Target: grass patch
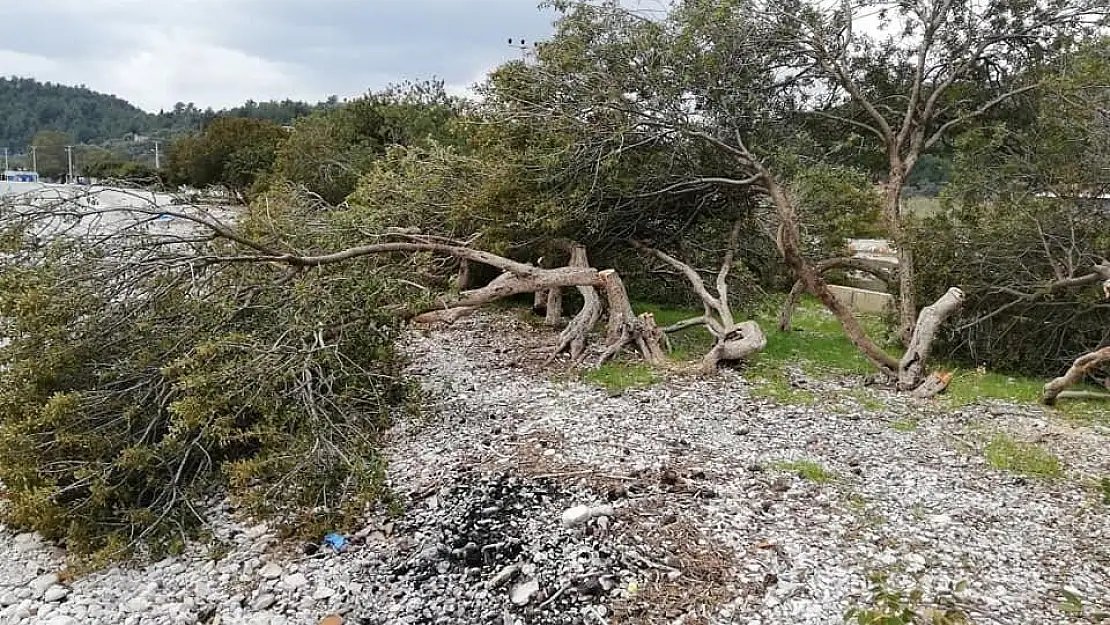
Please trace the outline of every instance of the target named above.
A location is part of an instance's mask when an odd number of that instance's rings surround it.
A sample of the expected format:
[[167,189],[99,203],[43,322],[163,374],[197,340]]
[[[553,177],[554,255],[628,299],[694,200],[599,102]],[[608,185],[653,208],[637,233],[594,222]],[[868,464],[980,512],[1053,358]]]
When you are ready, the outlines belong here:
[[818,463],[810,460],[796,460],[779,462],[772,465],[773,470],[781,471],[791,473],[801,478],[812,482],[821,484],[831,482],[836,476]]
[[895,421],[890,425],[894,430],[900,432],[911,432],[916,431],[919,426],[919,422],[916,419],[908,418]]
[[[832,314],[811,297],[805,297],[793,317],[793,329],[789,332],[779,331],[777,327],[781,300],[776,298],[773,305],[764,309],[756,318],[767,333],[768,347],[757,357],[760,363],[780,364],[790,362],[798,363],[810,374],[866,374],[875,372],[875,368],[859,351],[844,334],[840,324]],[[880,317],[863,315],[860,320],[869,336],[879,339],[887,333]]]
[[1015,473],[1026,476],[1044,478],[1055,478],[1061,476],[1063,472],[1059,459],[1050,452],[1032,443],[1018,441],[1007,435],[997,433],[988,444],[984,452],[987,460],[994,468]]
[[658,382],[659,378],[653,370],[647,364],[637,363],[611,362],[596,368],[583,371],[580,375],[583,380],[598,385],[611,392],[622,392],[629,389],[647,387]]
[[[1021,404],[1040,404],[1046,379],[1012,376],[980,369],[974,370],[962,370],[956,367],[953,371],[953,379],[944,396],[952,405],[961,406],[974,404],[984,399],[1004,401]],[[1082,422],[1110,422],[1110,414],[1105,409],[1105,402],[1078,400],[1061,400],[1052,410],[1064,417]],[[1098,390],[1094,387],[1080,385],[1073,390]]]

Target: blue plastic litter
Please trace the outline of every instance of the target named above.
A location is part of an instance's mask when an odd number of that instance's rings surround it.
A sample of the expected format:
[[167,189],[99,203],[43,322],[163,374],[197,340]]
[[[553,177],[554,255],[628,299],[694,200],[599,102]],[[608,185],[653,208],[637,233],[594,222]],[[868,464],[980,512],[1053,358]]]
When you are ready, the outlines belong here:
[[346,538],[340,534],[336,533],[330,533],[324,537],[324,543],[336,551],[341,552],[347,548],[348,542]]

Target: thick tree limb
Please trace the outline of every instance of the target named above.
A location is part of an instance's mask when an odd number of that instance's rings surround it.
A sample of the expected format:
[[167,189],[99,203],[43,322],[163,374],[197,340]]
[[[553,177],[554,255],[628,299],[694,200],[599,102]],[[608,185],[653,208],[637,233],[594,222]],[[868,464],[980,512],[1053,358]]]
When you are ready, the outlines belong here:
[[1079,357],[1068,370],[1065,374],[1049,382],[1045,385],[1042,399],[1043,403],[1050,406],[1054,405],[1065,389],[1081,382],[1091,370],[1105,362],[1110,361],[1110,345]]
[[[602,302],[595,287],[591,286],[579,285],[578,289],[584,300],[583,307],[560,334],[559,339],[552,353],[551,360],[563,352],[569,350],[572,361],[579,362],[585,353],[586,339],[587,335],[597,324],[600,320],[603,310]],[[571,267],[588,267],[588,261],[586,247],[575,244],[571,250],[571,257],[569,263]]]
[[953,287],[934,303],[922,310],[909,345],[899,364],[898,386],[900,390],[912,390],[919,386],[925,378],[925,371],[937,331],[946,319],[963,305],[965,297],[960,289]]

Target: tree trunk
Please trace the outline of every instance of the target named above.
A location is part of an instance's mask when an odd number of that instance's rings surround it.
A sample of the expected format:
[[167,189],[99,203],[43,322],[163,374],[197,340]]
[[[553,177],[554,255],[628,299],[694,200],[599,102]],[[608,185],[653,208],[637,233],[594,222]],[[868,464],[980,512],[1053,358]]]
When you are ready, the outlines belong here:
[[[839,257],[825,260],[815,265],[815,269],[822,275],[833,269],[842,268],[865,272],[884,283],[889,291],[892,280],[892,271],[880,263],[866,259],[851,257]],[[779,329],[784,332],[791,331],[793,314],[797,307],[799,300],[806,290],[805,283],[798,279],[794,284],[780,312]]]
[[908,345],[911,340],[917,320],[914,258],[912,248],[906,237],[901,195],[905,184],[905,164],[900,158],[892,157],[888,182],[883,186],[883,214],[887,225],[889,241],[896,247],[899,264],[898,288],[899,316],[899,335],[903,345]]
[[460,264],[459,271],[457,280],[459,292],[470,290],[473,286],[472,282],[474,277],[472,269],[471,262],[467,259],[464,258],[459,260]]
[[609,308],[610,319],[608,331],[610,340],[606,350],[599,359],[599,364],[604,364],[628,344],[634,344],[646,362],[653,365],[664,365],[667,360],[662,344],[664,333],[656,324],[653,316],[649,313],[636,317],[633,311],[622,280],[614,270],[604,270],[599,273],[600,281],[605,290]]
[[912,339],[917,315],[916,308],[915,270],[913,252],[904,234],[897,245],[899,264],[898,280],[899,284],[899,301],[900,335],[903,345],[908,345]]
[[535,291],[533,299],[532,311],[534,315],[546,318],[546,313],[548,297],[547,290],[543,289]]
[[792,320],[793,314],[797,307],[799,301],[806,290],[806,283],[802,280],[797,280],[788,295],[780,313],[779,328],[781,332],[789,332],[792,328]]
[[442,299],[439,307],[424,310],[413,317],[416,322],[441,321],[451,308],[475,308],[494,301],[524,293],[543,291],[556,287],[589,286],[600,284],[599,272],[595,268],[585,267],[564,267],[552,269],[543,269],[522,266],[520,273],[504,273],[484,287],[464,292],[457,297]]
[[555,327],[561,324],[563,320],[563,301],[561,288],[556,287],[548,290],[547,295],[545,317],[544,325]]
[[1049,382],[1045,385],[1042,399],[1043,403],[1050,406],[1054,405],[1065,389],[1081,382],[1087,373],[1104,362],[1110,361],[1110,346],[1107,346],[1078,358],[1064,375]]
[[[569,349],[572,361],[579,362],[585,353],[586,339],[588,334],[600,320],[603,310],[602,302],[595,287],[591,286],[577,286],[584,302],[583,307],[560,334],[559,340],[552,354],[551,360],[559,354]],[[588,267],[588,260],[585,247],[580,245],[574,245],[571,251],[570,267]]]
[[900,390],[912,390],[920,386],[925,378],[925,371],[933,342],[942,323],[964,303],[964,294],[960,289],[953,287],[934,303],[922,310],[908,347],[899,364],[898,386]]
[[602,286],[605,290],[608,307],[608,320],[606,342],[609,346],[620,340],[623,330],[630,325],[635,323],[636,318],[622,280],[613,270],[606,270],[599,273]]
[[766,338],[757,322],[753,321],[745,321],[730,329],[722,336],[718,338],[717,343],[703,359],[702,368],[704,372],[714,372],[722,361],[737,361],[746,359],[753,354],[763,350],[766,346]]

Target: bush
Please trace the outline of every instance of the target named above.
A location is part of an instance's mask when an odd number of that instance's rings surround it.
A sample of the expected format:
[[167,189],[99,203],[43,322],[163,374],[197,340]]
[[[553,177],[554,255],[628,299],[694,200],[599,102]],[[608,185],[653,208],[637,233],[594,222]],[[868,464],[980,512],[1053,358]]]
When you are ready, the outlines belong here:
[[1086,273],[1107,251],[1106,217],[1080,204],[1060,200],[1035,199],[1018,201],[949,204],[948,209],[922,223],[913,239],[919,280],[919,301],[933,301],[951,286],[961,287],[968,294],[964,307],[945,324],[938,349],[960,364],[1043,377],[1061,374],[1076,357],[1110,341],[1110,306],[1096,286],[1051,290],[1046,286],[1057,279],[1058,272],[1071,266],[1076,276]]
[[[118,551],[141,541],[159,550],[178,544],[200,526],[210,496],[228,494],[238,506],[291,527],[318,524],[340,527],[385,492],[378,436],[395,411],[408,406],[414,389],[405,381],[394,345],[398,326],[387,306],[404,300],[386,269],[358,261],[306,270],[291,278],[271,265],[206,264],[195,257],[234,252],[226,243],[194,242],[188,250],[156,245],[148,235],[128,235],[94,243],[55,240],[45,250],[13,245],[0,273],[0,314],[9,343],[0,346],[0,477],[11,503],[3,510],[4,522],[63,541],[75,552]],[[298,238],[303,244],[330,245],[328,228],[303,224]],[[268,219],[280,214],[281,204],[270,203]],[[6,241],[19,243],[18,233],[9,231]],[[253,229],[253,215],[242,222]]]

